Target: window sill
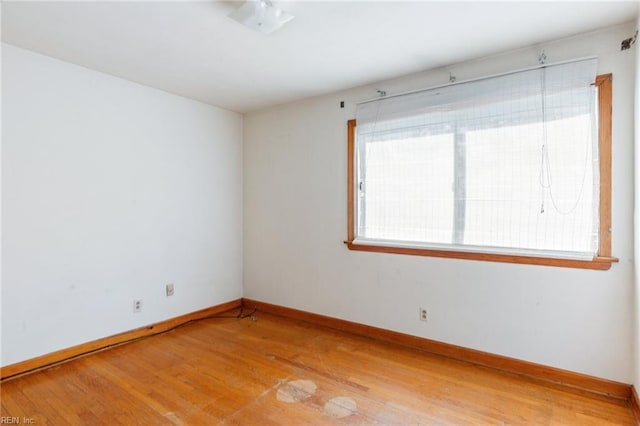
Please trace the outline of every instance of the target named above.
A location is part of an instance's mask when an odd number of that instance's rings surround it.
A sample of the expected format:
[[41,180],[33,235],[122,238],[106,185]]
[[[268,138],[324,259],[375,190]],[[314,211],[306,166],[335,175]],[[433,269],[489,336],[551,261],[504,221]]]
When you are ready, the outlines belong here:
[[612,263],[617,263],[619,259],[612,257],[599,256],[591,260],[586,260],[564,259],[528,256],[520,256],[501,254],[454,251],[385,246],[361,244],[356,244],[352,241],[344,241],[349,250],[381,253],[400,254],[422,256],[474,260],[498,262],[537,265],[598,270],[609,270]]

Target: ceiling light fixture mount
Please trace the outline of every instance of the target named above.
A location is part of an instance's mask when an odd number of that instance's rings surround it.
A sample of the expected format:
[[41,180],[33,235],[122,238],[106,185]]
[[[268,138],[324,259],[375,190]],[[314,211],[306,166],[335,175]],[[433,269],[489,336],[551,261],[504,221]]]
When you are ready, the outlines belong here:
[[250,0],[245,2],[242,6],[228,15],[232,19],[252,29],[265,34],[269,34],[280,28],[286,23],[292,20],[294,16],[274,6],[270,0]]

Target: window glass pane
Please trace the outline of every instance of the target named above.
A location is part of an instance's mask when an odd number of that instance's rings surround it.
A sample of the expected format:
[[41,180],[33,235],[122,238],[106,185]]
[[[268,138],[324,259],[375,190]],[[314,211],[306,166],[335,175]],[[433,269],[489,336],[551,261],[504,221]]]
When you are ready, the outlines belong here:
[[374,142],[366,144],[363,190],[364,201],[361,207],[363,211],[360,236],[367,238],[403,241],[424,241],[448,243],[452,242],[453,224],[453,135],[449,134],[412,138],[387,140],[383,142]]
[[[546,122],[547,139],[542,138],[545,130],[543,123],[536,123],[466,132],[466,218],[464,236],[464,244],[515,248],[587,252],[595,252],[597,246],[592,228],[594,223],[593,194],[593,160],[590,136],[590,115],[581,115],[576,117]],[[542,145],[547,140],[544,151]]]

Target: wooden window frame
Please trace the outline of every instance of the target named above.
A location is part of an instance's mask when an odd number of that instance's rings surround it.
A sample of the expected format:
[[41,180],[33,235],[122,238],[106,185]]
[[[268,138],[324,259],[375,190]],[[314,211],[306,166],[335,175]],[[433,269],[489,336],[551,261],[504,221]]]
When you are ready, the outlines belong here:
[[617,258],[611,256],[611,179],[612,145],[612,73],[596,76],[595,84],[598,88],[599,148],[599,177],[600,183],[599,216],[599,244],[597,256],[590,260],[582,260],[501,254],[443,250],[437,250],[425,248],[412,248],[354,243],[355,237],[355,168],[356,164],[355,149],[355,139],[356,119],[349,120],[347,124],[347,199],[347,223],[348,227],[346,245],[349,250],[435,257],[501,262],[599,270],[609,270],[612,263],[618,262]]

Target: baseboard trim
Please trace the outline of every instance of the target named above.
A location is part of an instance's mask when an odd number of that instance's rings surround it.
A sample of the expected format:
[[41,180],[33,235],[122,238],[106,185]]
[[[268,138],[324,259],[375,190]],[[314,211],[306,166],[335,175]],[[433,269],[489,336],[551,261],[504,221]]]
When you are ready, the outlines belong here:
[[631,396],[629,400],[629,405],[632,412],[634,416],[636,426],[640,426],[640,398],[637,389],[632,384],[631,389]]
[[78,345],[16,363],[0,368],[0,377],[2,381],[57,364],[91,353],[136,339],[161,333],[192,321],[223,313],[241,307],[242,299],[239,299],[224,303],[152,324],[146,326]]
[[482,366],[491,368],[537,381],[567,388],[584,393],[593,394],[626,401],[632,401],[632,390],[631,385],[525,361],[445,343],[353,322],[259,301],[243,298],[243,306],[271,314],[314,324],[351,333],[422,350],[431,353]]
[[623,400],[627,402],[636,419],[636,424],[640,426],[640,399],[634,386],[578,373],[458,346],[349,321],[250,299],[243,298],[221,304],[135,329],[8,365],[0,368],[0,380],[5,380],[48,367],[140,338],[158,334],[189,322],[226,312],[244,306],[275,315],[298,320],[375,339],[418,349],[435,354],[525,377],[533,380],[566,387],[575,390]]

